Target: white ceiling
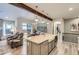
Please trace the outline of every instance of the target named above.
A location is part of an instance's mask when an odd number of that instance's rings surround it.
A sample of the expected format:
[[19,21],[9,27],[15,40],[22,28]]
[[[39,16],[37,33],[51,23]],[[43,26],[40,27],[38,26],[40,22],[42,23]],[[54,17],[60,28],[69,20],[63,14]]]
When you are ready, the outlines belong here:
[[[39,9],[43,10],[49,14],[49,16],[52,16],[53,18],[57,18],[61,17],[66,19],[71,18],[73,18],[79,16],[79,3],[35,3],[32,5],[37,6],[38,6]],[[74,8],[73,9],[72,11],[67,10],[70,8]]]
[[[32,13],[26,10],[22,9],[19,8],[9,4],[5,3],[0,3],[0,19],[9,20],[15,20],[20,18],[21,19],[27,20],[27,22],[31,21],[29,22],[35,22],[36,15],[35,15]],[[40,21],[38,22],[45,20],[43,21],[48,22],[48,20],[46,20],[43,18],[39,16],[37,16]],[[7,17],[9,18],[6,18]],[[50,21],[49,20],[49,22],[50,22]]]
[[[27,11],[14,6],[9,4],[5,4],[1,3],[3,4],[0,3],[0,18],[6,20],[15,20],[20,17],[23,17],[29,20],[35,19],[34,18],[34,14],[31,13]],[[7,17],[9,18],[6,18]]]
[[[79,17],[79,3],[33,3],[35,4],[31,3],[33,4],[31,5],[38,6],[39,9],[44,10],[44,12],[49,13],[47,14],[53,18],[57,18],[62,17],[66,19],[70,18]],[[5,19],[7,19],[4,17],[9,17],[8,20],[13,20],[18,18],[19,17],[23,17],[30,20],[34,20],[35,19],[35,15],[32,13],[24,10],[11,5],[10,4],[0,3],[0,18]],[[67,10],[70,8],[74,8],[73,9],[72,11]],[[41,19],[43,18],[39,17],[37,18]]]

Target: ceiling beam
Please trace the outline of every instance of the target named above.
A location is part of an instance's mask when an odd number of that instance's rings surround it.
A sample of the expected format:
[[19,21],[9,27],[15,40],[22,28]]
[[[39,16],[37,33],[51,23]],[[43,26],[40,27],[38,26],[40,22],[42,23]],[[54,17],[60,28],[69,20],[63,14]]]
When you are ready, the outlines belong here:
[[37,15],[47,19],[51,21],[53,20],[53,19],[47,16],[42,13],[38,12],[38,11],[22,3],[8,3],[17,7],[19,7],[23,9],[27,10]]

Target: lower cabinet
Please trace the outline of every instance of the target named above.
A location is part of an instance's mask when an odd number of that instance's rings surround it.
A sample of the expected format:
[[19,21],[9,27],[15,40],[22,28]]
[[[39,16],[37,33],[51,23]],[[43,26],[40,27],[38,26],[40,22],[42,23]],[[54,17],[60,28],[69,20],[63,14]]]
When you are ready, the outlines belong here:
[[51,42],[49,42],[49,54],[52,48]]
[[49,42],[49,54],[55,47],[55,40],[51,40],[53,41]]
[[48,41],[46,41],[42,43],[41,46],[41,55],[48,55]]
[[40,50],[41,52],[40,45],[33,43],[32,42],[32,46],[31,53],[33,55],[40,55],[41,54]]
[[31,52],[32,50],[31,51],[32,47],[31,45],[33,44],[29,41],[27,41],[27,54],[30,55],[33,53]]
[[27,55],[46,55],[50,54],[51,51],[55,48],[57,44],[57,40],[55,39],[50,42],[48,42],[48,40],[39,44],[31,42],[32,41],[27,41]]
[[39,44],[31,42],[32,41],[27,41],[27,55],[48,55],[48,41],[46,41],[42,43]]

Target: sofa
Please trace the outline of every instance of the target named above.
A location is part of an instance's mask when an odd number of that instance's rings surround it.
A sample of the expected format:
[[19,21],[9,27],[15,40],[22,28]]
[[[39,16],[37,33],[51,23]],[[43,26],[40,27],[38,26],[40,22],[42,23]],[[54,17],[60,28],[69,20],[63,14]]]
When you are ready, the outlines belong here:
[[7,37],[7,41],[8,45],[10,45],[11,48],[15,48],[23,45],[23,33],[16,33],[15,35]]

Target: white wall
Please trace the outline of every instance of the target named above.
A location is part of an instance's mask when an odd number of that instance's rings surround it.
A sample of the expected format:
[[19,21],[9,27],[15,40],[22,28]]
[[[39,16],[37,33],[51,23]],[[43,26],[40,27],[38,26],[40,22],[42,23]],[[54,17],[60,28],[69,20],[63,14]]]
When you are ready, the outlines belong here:
[[60,29],[63,34],[64,32],[64,19],[62,18],[57,18],[55,19],[54,20],[54,34],[56,34],[56,28],[57,24],[61,23],[60,24]]
[[53,23],[51,22],[50,21],[48,25],[47,23],[47,31],[48,33],[53,34]]
[[69,19],[65,20],[65,24],[64,22],[65,26],[64,27],[65,33],[79,33],[79,31],[71,31],[71,24],[78,24],[79,22],[79,18],[74,18],[76,19]]

